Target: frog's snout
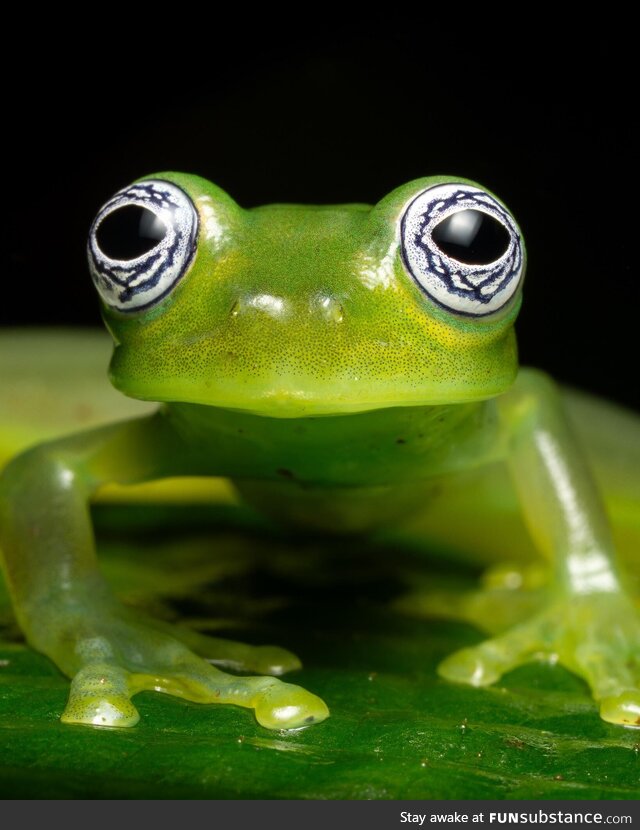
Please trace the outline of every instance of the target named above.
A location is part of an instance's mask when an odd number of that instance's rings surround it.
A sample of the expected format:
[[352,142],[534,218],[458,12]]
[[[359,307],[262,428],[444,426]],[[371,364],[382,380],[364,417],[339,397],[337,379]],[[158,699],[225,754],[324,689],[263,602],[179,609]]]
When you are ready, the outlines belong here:
[[294,317],[298,320],[302,318],[302,313],[306,311],[310,318],[331,323],[341,323],[344,318],[344,308],[342,303],[336,298],[324,293],[315,293],[305,302],[306,308],[300,306],[299,302],[294,303],[285,297],[264,293],[257,293],[238,298],[233,304],[230,311],[230,317],[237,318],[257,314],[266,315],[276,320],[283,320]]

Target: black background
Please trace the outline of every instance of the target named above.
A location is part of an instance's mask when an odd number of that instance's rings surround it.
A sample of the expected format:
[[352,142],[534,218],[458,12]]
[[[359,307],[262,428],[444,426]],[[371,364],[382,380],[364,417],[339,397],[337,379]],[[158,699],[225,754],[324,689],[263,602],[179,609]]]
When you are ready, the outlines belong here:
[[128,31],[126,20],[98,42],[95,29],[69,37],[57,22],[40,21],[39,38],[22,42],[22,62],[5,73],[5,161],[1,325],[99,324],[99,307],[86,269],[84,248],[88,226],[98,208],[115,190],[144,174],[170,169],[197,173],[218,183],[243,206],[279,201],[309,202],[374,201],[410,179],[441,172],[457,174],[484,183],[507,203],[523,228],[529,252],[529,268],[518,332],[522,361],[545,368],[560,379],[640,408],[637,373],[640,282],[637,272],[636,138],[631,125],[637,102],[633,43],[623,21],[591,20],[586,28],[560,31],[547,20],[534,32],[523,11],[519,23],[503,18],[489,37],[460,14],[444,24],[397,9],[353,25],[326,20],[322,8],[308,6],[302,24],[291,17],[263,31],[261,21],[228,23],[175,12],[158,32]]

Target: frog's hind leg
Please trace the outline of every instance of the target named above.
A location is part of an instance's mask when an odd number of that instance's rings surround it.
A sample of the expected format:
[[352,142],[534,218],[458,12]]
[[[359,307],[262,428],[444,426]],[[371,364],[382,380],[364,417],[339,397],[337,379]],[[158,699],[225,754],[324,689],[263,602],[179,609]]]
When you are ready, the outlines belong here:
[[[430,573],[428,564],[417,572],[408,574],[405,580],[411,589],[393,604],[396,609],[414,616],[442,618],[468,622],[489,633],[496,633],[522,621],[539,609],[543,602],[549,574],[549,566],[539,555],[521,518],[516,495],[504,465],[495,464],[437,480],[431,486],[422,510],[393,531],[380,534],[388,544],[424,553],[426,562],[446,560],[449,573],[455,567],[460,574],[459,584],[440,584],[437,573]],[[481,572],[480,585],[468,575]]]
[[448,561],[470,564],[482,569],[507,563],[524,568],[541,558],[522,519],[517,497],[504,463],[497,463],[431,480],[425,486],[424,505],[392,530],[378,533],[382,538]]
[[395,610],[414,617],[443,619],[469,623],[490,634],[497,634],[525,620],[540,609],[544,604],[547,594],[545,583],[547,576],[545,571],[534,568],[529,569],[516,563],[504,567],[498,566],[490,568],[481,575],[478,586],[472,587],[467,584],[454,587],[450,584],[438,585],[438,578],[428,577],[416,581],[413,573],[409,579],[413,583],[411,589],[392,602]]

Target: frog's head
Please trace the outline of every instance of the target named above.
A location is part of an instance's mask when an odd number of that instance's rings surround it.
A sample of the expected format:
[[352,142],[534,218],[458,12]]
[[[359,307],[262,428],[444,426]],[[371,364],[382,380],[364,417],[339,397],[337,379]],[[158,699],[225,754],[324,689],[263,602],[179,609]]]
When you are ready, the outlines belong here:
[[110,371],[114,385],[131,397],[212,405],[280,417],[348,413],[394,406],[448,404],[484,399],[502,393],[515,379],[517,358],[513,324],[520,306],[525,254],[519,229],[504,204],[473,181],[441,176],[416,180],[394,191],[375,206],[355,205],[313,207],[276,204],[244,211],[218,187],[196,176],[163,172],[119,191],[99,212],[90,232],[89,258],[92,275],[103,302],[105,318],[116,344]]

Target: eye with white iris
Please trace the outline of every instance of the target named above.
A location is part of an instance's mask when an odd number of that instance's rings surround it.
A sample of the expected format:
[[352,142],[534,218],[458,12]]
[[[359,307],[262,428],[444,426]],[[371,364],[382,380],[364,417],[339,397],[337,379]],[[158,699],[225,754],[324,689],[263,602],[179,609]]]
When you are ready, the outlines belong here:
[[198,215],[189,197],[176,185],[161,180],[147,180],[122,189],[100,209],[91,227],[88,244],[89,265],[94,284],[105,303],[118,311],[133,312],[145,309],[164,298],[187,271],[196,250],[198,233]]
[[407,206],[401,221],[401,242],[403,258],[407,269],[425,293],[441,306],[460,314],[482,316],[493,313],[504,306],[517,290],[523,275],[523,249],[520,231],[512,216],[495,198],[479,188],[461,183],[435,185],[421,193]]

